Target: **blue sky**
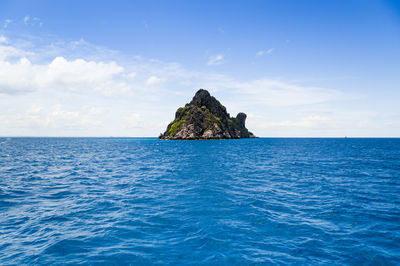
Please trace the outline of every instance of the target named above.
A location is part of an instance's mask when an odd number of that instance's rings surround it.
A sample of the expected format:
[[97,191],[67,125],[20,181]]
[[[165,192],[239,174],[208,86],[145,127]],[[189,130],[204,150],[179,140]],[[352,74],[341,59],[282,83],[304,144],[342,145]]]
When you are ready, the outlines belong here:
[[241,110],[248,114],[247,126],[258,136],[320,136],[324,137],[345,136],[400,136],[400,108],[397,103],[400,95],[400,7],[399,1],[308,1],[113,1],[0,1],[0,135],[37,136],[157,136],[173,118],[176,109],[188,102],[198,88],[207,88],[226,106],[233,116]]

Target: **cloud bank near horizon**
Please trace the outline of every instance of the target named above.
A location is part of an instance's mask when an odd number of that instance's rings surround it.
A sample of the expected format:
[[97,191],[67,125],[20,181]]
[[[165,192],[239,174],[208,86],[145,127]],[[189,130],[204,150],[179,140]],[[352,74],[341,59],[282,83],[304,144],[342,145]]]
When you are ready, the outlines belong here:
[[[157,136],[173,118],[175,110],[189,101],[197,89],[206,88],[223,103],[232,114],[242,111],[248,114],[248,128],[259,136],[342,136],[346,135],[365,136],[362,132],[378,136],[384,135],[385,131],[378,129],[390,126],[398,130],[391,134],[400,135],[399,127],[378,113],[353,110],[347,107],[348,103],[362,97],[335,89],[309,85],[297,82],[291,82],[276,78],[265,77],[249,80],[240,80],[234,77],[216,72],[214,66],[221,64],[225,59],[223,55],[212,56],[207,63],[211,68],[207,71],[192,70],[177,62],[165,62],[156,59],[133,56],[88,43],[83,40],[68,42],[61,40],[48,42],[42,41],[46,45],[38,45],[29,40],[15,40],[0,35],[0,135],[5,136]],[[270,53],[274,50],[269,49],[262,54]]]

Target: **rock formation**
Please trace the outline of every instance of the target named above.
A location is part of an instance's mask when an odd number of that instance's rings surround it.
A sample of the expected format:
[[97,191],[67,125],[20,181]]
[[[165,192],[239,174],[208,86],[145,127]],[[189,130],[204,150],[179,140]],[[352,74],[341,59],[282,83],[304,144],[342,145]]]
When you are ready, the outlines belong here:
[[175,118],[168,126],[165,132],[159,136],[160,139],[173,140],[186,140],[209,139],[228,139],[251,138],[256,138],[253,134],[247,130],[245,126],[246,114],[240,113],[234,118],[228,114],[225,107],[206,90],[200,89],[195,95],[191,102],[180,108],[176,111]]

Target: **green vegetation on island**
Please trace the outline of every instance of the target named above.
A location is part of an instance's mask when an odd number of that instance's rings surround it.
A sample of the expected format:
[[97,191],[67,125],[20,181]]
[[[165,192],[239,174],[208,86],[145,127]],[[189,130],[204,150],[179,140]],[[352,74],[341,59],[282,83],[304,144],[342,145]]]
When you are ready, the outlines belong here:
[[213,139],[227,139],[250,138],[256,137],[246,129],[245,124],[246,116],[244,113],[240,113],[235,117],[231,117],[227,112],[225,107],[205,90],[201,89],[195,94],[191,102],[180,108],[176,111],[175,118],[168,126],[166,131],[160,135],[160,139],[178,140]]

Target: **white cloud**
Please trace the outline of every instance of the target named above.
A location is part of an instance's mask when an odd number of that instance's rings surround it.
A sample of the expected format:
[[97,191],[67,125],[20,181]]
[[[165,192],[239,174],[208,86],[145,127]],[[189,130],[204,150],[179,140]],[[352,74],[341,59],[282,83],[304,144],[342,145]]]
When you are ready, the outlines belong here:
[[219,54],[209,57],[209,59],[207,63],[209,65],[218,65],[222,64],[224,59],[224,55],[222,54]]
[[261,50],[263,51],[259,51],[255,54],[258,56],[259,56],[259,57],[264,55],[265,51]]
[[25,112],[29,115],[35,115],[40,114],[43,110],[44,108],[41,106],[38,105],[34,105],[32,106]]
[[152,76],[150,77],[146,80],[146,84],[150,86],[155,85],[161,83],[165,81],[165,79],[160,78],[156,76]]
[[128,74],[127,73],[127,77],[131,78],[135,78],[137,74],[138,73],[132,72]]
[[34,17],[32,20],[32,25],[38,25],[40,27],[44,26],[43,25],[43,23],[40,18]]
[[267,50],[262,50],[257,52],[256,55],[258,57],[260,57],[266,54],[271,54],[275,49],[276,48],[271,48]]
[[89,114],[87,115],[96,116],[103,115],[106,111],[106,109],[102,107],[94,106],[86,106],[82,109],[84,109],[85,113]]
[[310,128],[315,127],[320,125],[323,123],[328,122],[331,120],[327,117],[319,116],[320,115],[316,115],[314,116],[310,116],[301,118],[301,119],[296,121],[292,120],[287,120],[275,122],[269,122],[259,123],[259,127],[260,126],[267,128],[282,127],[286,127],[299,128],[297,127]]
[[[61,105],[58,104],[47,108],[37,105],[33,105],[24,111],[21,110],[7,113],[2,116],[2,121],[7,128],[15,128],[19,130],[27,128],[31,128],[31,130],[37,129],[48,130],[56,130],[60,132],[60,135],[64,135],[62,131],[68,131],[70,132],[77,129],[96,128],[102,125],[102,121],[84,112],[78,111],[65,110]],[[31,133],[30,135],[35,135]]]
[[336,90],[318,87],[303,86],[299,85],[272,79],[262,79],[245,82],[236,82],[228,83],[227,86],[236,89],[236,93],[243,95],[243,99],[248,102],[252,102],[254,104],[261,104],[267,106],[289,106],[313,104],[335,100],[341,99],[345,98],[344,94]]
[[382,129],[385,123],[378,121],[374,121],[374,114],[368,113],[339,112],[326,115],[319,115],[317,111],[316,114],[307,116],[298,116],[293,113],[289,113],[290,117],[289,119],[284,119],[283,117],[273,116],[272,115],[268,118],[257,115],[253,116],[249,116],[247,126],[256,132],[263,132],[263,136],[280,137],[322,137],[320,136],[331,137],[358,136],[371,136],[371,131],[374,131],[376,135],[385,136],[388,132]]
[[126,128],[131,128],[140,127],[142,122],[141,119],[141,115],[138,113],[134,113],[132,114],[124,117],[124,124]]
[[63,57],[57,57],[52,62],[41,69],[41,72],[37,74],[34,81],[41,87],[54,88],[64,88],[75,91],[79,91],[91,89],[102,92],[106,94],[111,94],[115,92],[122,92],[129,91],[129,88],[126,83],[115,78],[124,71],[124,68],[113,62],[101,62],[87,61],[83,59],[68,60]]
[[24,24],[30,26],[37,26],[42,27],[43,25],[43,23],[40,18],[36,17],[32,17],[28,15],[26,15],[23,19]]
[[[9,59],[21,59],[22,57],[34,55],[34,53],[32,52],[28,52],[12,46],[6,45],[2,45],[1,41],[0,44],[0,63],[3,62],[4,62]],[[3,36],[6,41],[8,40]]]
[[[342,97],[341,93],[334,90],[316,87],[308,87],[268,78],[244,81],[218,74],[192,71],[187,70],[177,63],[166,63],[158,60],[136,57],[125,67],[115,62],[105,62],[101,59],[89,60],[83,58],[71,59],[61,56],[56,57],[49,62],[36,63],[28,58],[34,57],[39,53],[43,55],[43,50],[36,52],[26,51],[13,46],[0,44],[0,92],[12,94],[28,91],[72,91],[78,93],[93,91],[101,92],[106,95],[112,95],[116,93],[127,93],[133,90],[140,91],[145,90],[147,86],[157,85],[161,89],[167,89],[172,93],[181,93],[179,87],[191,88],[195,89],[199,87],[209,88],[215,91],[229,91],[241,96],[241,102],[266,105],[267,106],[286,106],[317,103]],[[87,43],[82,40],[74,43],[72,49],[83,50],[93,50],[97,53],[97,49],[89,48]],[[216,64],[224,59],[222,55],[216,55],[211,63]],[[57,54],[71,51],[62,49],[62,44],[55,47]],[[119,58],[113,52],[111,52],[112,58]],[[108,53],[104,50],[99,50],[103,53]],[[45,50],[49,50],[52,55],[51,48]]]
[[[173,118],[176,109],[190,100],[194,92],[201,87],[207,89],[223,103],[232,115],[242,111],[248,113],[248,128],[258,136],[307,136],[344,135],[350,127],[356,132],[365,132],[373,125],[374,118],[373,114],[354,114],[355,111],[339,115],[334,101],[349,101],[349,94],[334,89],[317,86],[309,86],[307,82],[289,82],[284,80],[261,77],[257,79],[243,79],[210,71],[193,71],[176,62],[164,62],[160,60],[129,56],[104,48],[91,45],[83,40],[75,42],[56,42],[44,47],[29,45],[20,46],[4,36],[6,42],[0,43],[0,130],[0,135],[105,136],[157,136]],[[213,65],[224,59],[222,55],[214,57]],[[311,109],[310,113],[301,112],[306,108]],[[383,120],[387,125],[390,120]]]
[[[0,93],[13,94],[24,92],[40,90],[56,90],[85,91],[92,90],[101,92],[105,94],[112,94],[130,91],[129,85],[118,77],[125,71],[123,67],[114,62],[101,62],[89,61],[82,59],[68,60],[61,56],[53,59],[50,63],[38,64],[33,63],[26,57],[35,54],[10,46],[0,45]],[[17,61],[8,59],[19,58]]]
[[7,43],[7,38],[4,36],[0,35],[0,44],[5,43]]
[[9,27],[7,26],[13,21],[10,19],[5,19],[4,22],[3,27],[5,28]]

